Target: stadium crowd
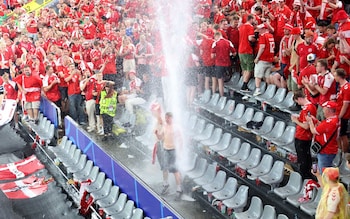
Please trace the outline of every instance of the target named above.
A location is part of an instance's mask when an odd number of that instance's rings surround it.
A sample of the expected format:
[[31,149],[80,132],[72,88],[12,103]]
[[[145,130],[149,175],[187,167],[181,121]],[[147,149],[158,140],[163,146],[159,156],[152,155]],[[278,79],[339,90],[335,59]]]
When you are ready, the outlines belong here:
[[[338,144],[343,152],[348,152],[347,126],[350,115],[349,105],[350,97],[349,79],[350,73],[350,21],[349,16],[350,2],[335,0],[307,0],[238,1],[232,0],[193,0],[193,15],[186,40],[190,51],[184,72],[187,91],[187,104],[190,108],[195,97],[205,89],[211,89],[213,93],[218,91],[223,97],[225,79],[234,72],[241,72],[244,80],[241,92],[249,91],[248,82],[251,78],[255,78],[256,89],[253,96],[261,95],[260,86],[262,80],[297,93],[294,97],[297,104],[303,106],[300,114],[291,118],[297,125],[296,140],[296,147],[303,176],[310,176],[311,158],[308,149],[314,136],[320,144],[327,145],[318,156],[320,168],[329,166],[337,152]],[[153,0],[98,0],[93,2],[86,0],[71,1],[59,0],[55,7],[44,8],[37,12],[27,13],[21,6],[27,2],[9,0],[8,5],[1,4],[1,16],[8,16],[1,26],[0,55],[0,74],[6,98],[17,100],[24,109],[29,121],[37,122],[41,96],[44,96],[60,107],[64,115],[70,115],[74,120],[83,125],[87,124],[87,131],[110,135],[104,131],[103,120],[108,120],[109,126],[116,111],[114,96],[118,96],[118,103],[124,104],[127,111],[134,113],[133,106],[145,103],[152,91],[161,96],[160,80],[167,76],[162,49],[162,40],[156,20],[156,12],[171,7],[171,2],[163,3],[159,10]],[[340,124],[340,138],[331,137]]]

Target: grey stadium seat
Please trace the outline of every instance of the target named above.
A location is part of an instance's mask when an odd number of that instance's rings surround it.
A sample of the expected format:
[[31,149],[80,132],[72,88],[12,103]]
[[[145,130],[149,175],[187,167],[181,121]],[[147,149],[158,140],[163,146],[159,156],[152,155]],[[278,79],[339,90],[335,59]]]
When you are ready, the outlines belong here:
[[139,208],[135,208],[137,209],[134,209],[131,219],[143,219],[143,210]]
[[108,215],[111,215],[116,214],[122,211],[123,210],[125,205],[127,201],[127,195],[125,193],[121,193],[118,198],[116,202],[110,206],[103,208],[104,212]]
[[95,181],[94,181],[89,185],[86,187],[87,192],[91,193],[96,191],[102,188],[103,185],[105,181],[105,173],[101,172],[100,172],[97,177]]
[[286,88],[278,88],[274,96],[271,99],[264,101],[268,104],[274,107],[275,105],[280,103],[284,100],[286,96],[287,90]]
[[211,90],[207,89],[209,90],[205,90],[203,94],[202,94],[200,99],[194,101],[193,104],[196,105],[200,105],[208,103],[210,99],[211,95]]
[[272,130],[268,133],[264,135],[261,135],[261,137],[267,140],[276,139],[280,137],[283,133],[285,129],[286,124],[284,123],[286,122],[281,121],[277,121],[274,126]]
[[213,133],[209,139],[204,140],[200,142],[201,145],[206,146],[211,146],[216,144],[219,143],[220,139],[221,139],[223,130],[220,128],[215,128],[215,131],[214,129]]
[[272,129],[274,125],[274,117],[270,116],[266,116],[264,120],[262,125],[259,129],[255,129],[251,130],[252,132],[253,133],[257,135],[263,135],[268,133],[271,132]]
[[265,205],[264,208],[262,215],[260,219],[276,219],[276,214],[275,207],[274,207],[270,205]]
[[214,93],[211,97],[210,101],[206,104],[201,105],[199,106],[205,109],[209,108],[213,108],[216,107],[216,106],[218,103],[220,96],[218,93]]
[[236,137],[234,137],[231,141],[230,145],[225,149],[221,151],[218,151],[218,154],[221,156],[226,158],[227,157],[233,156],[238,153],[239,149],[240,151],[241,143],[241,139],[240,139]]
[[186,173],[186,174],[189,178],[193,179],[203,176],[207,168],[207,160],[203,158],[199,158],[199,160],[197,161],[195,166],[194,169]]
[[216,152],[224,150],[229,146],[232,138],[232,135],[229,133],[224,133],[222,137],[218,143],[214,145],[209,146],[210,149]]
[[212,164],[209,164],[205,172],[201,177],[194,179],[194,182],[198,185],[202,186],[211,183],[215,179],[216,173],[216,165]]
[[299,200],[299,198],[303,197],[303,189],[308,181],[310,179],[306,179],[303,181],[303,185],[301,187],[300,191],[296,194],[287,196],[286,199],[287,202],[292,205],[296,207],[299,207],[301,203],[297,200]]
[[217,104],[215,105],[217,106],[211,107],[207,107],[206,110],[213,113],[220,112],[225,106],[227,99],[227,97],[223,96],[221,96]]
[[237,104],[234,111],[231,115],[224,117],[224,119],[230,122],[241,118],[243,116],[245,109],[245,105],[240,103],[241,104]]
[[276,85],[272,84],[269,84],[266,89],[264,93],[262,95],[255,97],[257,100],[262,102],[263,101],[271,99],[275,95],[276,89]]
[[133,211],[135,207],[134,205],[134,201],[130,200],[128,200],[124,207],[122,211],[112,215],[111,218],[114,219],[130,219],[132,217]]
[[232,114],[235,108],[235,100],[231,100],[231,99],[227,101],[225,107],[221,111],[217,112],[215,112],[215,116],[216,115],[223,118],[224,117],[228,116]]
[[237,180],[235,178],[231,177],[229,177],[224,186],[222,190],[217,191],[212,194],[213,196],[214,197],[219,200],[224,200],[232,198],[235,194],[237,190],[238,184]]
[[198,141],[200,141],[205,140],[210,138],[214,130],[214,125],[210,123],[209,122],[206,126],[206,127],[203,131],[203,132],[198,135],[193,136],[193,140]]
[[280,161],[275,161],[275,162],[273,165],[273,166],[268,174],[261,176],[259,176],[259,180],[262,182],[271,186],[271,190],[272,190],[278,186],[282,181],[284,176],[284,162]]
[[204,130],[206,121],[203,119],[198,119],[194,128],[194,129],[189,130],[188,134],[189,136],[193,136],[200,135],[203,131]]
[[246,160],[249,156],[251,151],[251,147],[249,143],[244,142],[243,144],[242,142],[240,149],[237,154],[234,155],[229,157],[226,157],[229,162],[233,164],[235,164]]
[[234,212],[239,213],[237,212],[242,212],[247,203],[248,199],[248,193],[249,187],[245,185],[241,185],[236,193],[232,198],[224,200],[223,203],[227,208],[230,208],[234,210]]
[[256,148],[253,148],[248,158],[244,161],[238,163],[237,166],[238,167],[244,170],[251,169],[255,167],[260,163],[261,157],[261,150]]
[[285,186],[277,188],[274,189],[274,193],[280,197],[284,199],[289,196],[297,194],[301,189],[302,183],[302,179],[301,175],[297,172],[292,172],[289,179],[288,183]]
[[248,219],[246,218],[253,219],[258,219],[261,217],[263,210],[263,205],[261,199],[255,196],[253,196],[251,202],[251,203],[247,211],[241,212],[239,212],[235,213],[235,217],[238,219]]
[[254,115],[254,109],[252,108],[247,108],[244,113],[240,119],[235,120],[231,121],[236,125],[238,126],[242,126],[244,125],[250,121],[251,121]]
[[95,201],[96,200],[97,200],[107,197],[110,192],[110,191],[112,187],[112,180],[108,178],[109,179],[106,179],[101,189],[100,189],[96,191],[91,193],[91,194]]
[[266,174],[271,170],[273,162],[273,158],[271,155],[267,154],[265,154],[261,160],[261,161],[257,167],[250,169],[248,169],[248,173],[251,175],[247,178],[253,179],[255,179],[258,177]]
[[219,171],[218,171],[215,177],[214,181],[213,181],[210,183],[203,186],[202,187],[203,189],[209,193],[212,193],[220,190],[223,189],[224,186],[226,181],[226,172],[221,170]]
[[108,195],[105,197],[96,201],[96,204],[100,206],[101,208],[105,208],[110,206],[114,204],[117,201],[119,193],[119,187],[117,186],[112,186]]
[[300,207],[300,209],[311,216],[314,216],[316,212],[317,207],[322,195],[322,189],[318,189],[317,192],[316,198],[313,201],[301,204]]
[[295,134],[296,129],[295,126],[287,126],[285,130],[281,136],[277,139],[272,139],[272,143],[273,143],[278,146],[282,146],[290,144],[294,142]]

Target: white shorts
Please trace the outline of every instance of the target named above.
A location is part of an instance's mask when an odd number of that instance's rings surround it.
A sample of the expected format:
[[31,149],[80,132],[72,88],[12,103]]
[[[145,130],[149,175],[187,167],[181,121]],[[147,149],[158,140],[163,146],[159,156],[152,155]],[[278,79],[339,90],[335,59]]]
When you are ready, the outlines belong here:
[[260,61],[255,65],[254,72],[254,77],[257,78],[268,78],[271,72],[272,64],[271,62],[261,61]]
[[31,109],[39,109],[40,107],[40,101],[35,101],[33,102],[26,102],[24,103],[24,107],[26,110]]
[[136,68],[135,59],[124,59],[123,62],[123,72],[129,73],[130,72],[135,72],[136,74]]

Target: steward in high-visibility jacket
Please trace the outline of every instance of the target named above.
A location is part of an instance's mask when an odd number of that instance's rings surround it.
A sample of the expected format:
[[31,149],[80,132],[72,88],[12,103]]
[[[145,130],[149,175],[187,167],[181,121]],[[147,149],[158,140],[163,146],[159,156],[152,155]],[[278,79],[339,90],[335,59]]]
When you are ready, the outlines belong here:
[[113,95],[110,97],[106,97],[107,93],[105,90],[103,90],[101,91],[100,102],[100,114],[106,114],[112,117],[114,117],[116,113],[117,103],[117,92],[114,91]]

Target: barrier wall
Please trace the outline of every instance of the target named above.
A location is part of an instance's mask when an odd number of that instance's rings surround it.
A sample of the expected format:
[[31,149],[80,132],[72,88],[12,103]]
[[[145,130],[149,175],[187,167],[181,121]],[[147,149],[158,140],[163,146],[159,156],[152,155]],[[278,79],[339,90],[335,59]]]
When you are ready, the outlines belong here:
[[99,166],[100,170],[104,172],[113,181],[115,185],[119,186],[122,192],[127,194],[129,199],[133,200],[135,202],[135,206],[144,210],[145,215],[153,219],[165,218],[169,216],[173,218],[180,218],[170,207],[165,205],[157,198],[155,193],[136,176],[131,172],[122,164],[116,160],[115,160],[106,153],[83,131],[79,127],[77,123],[67,116],[64,120],[65,124],[65,134],[73,143],[79,147],[84,154],[86,154],[89,159],[93,161],[95,165]]
[[40,110],[54,125],[56,129],[60,126],[62,121],[61,118],[61,113],[60,108],[59,108],[53,103],[45,97],[42,96],[41,98],[40,105]]

